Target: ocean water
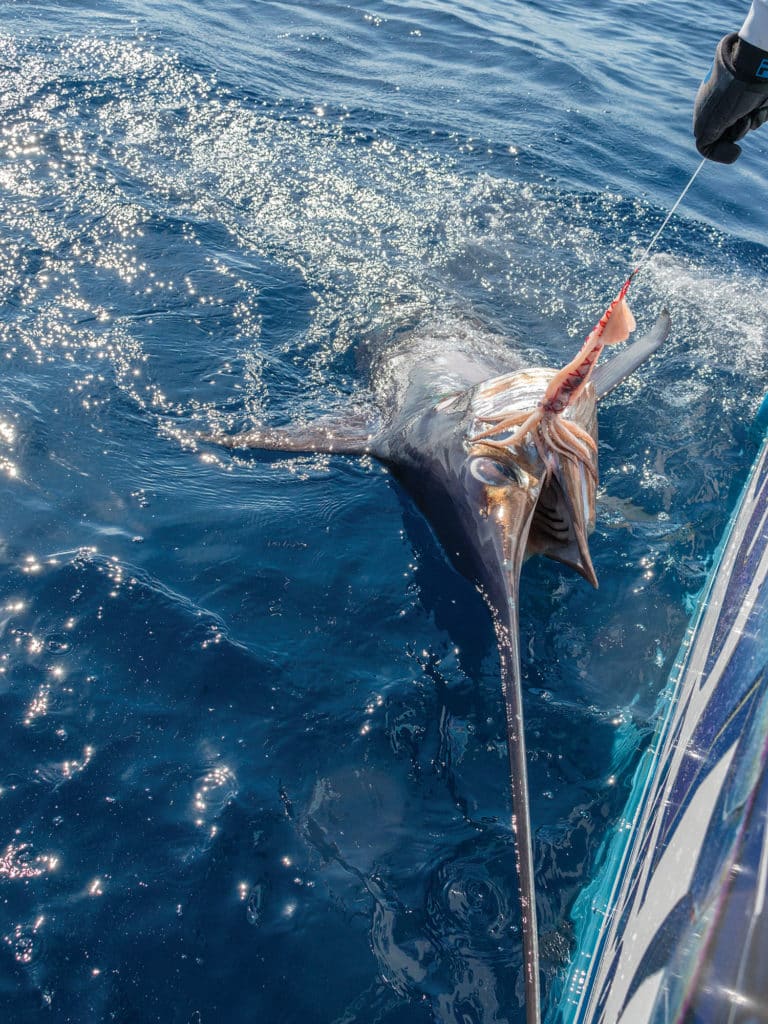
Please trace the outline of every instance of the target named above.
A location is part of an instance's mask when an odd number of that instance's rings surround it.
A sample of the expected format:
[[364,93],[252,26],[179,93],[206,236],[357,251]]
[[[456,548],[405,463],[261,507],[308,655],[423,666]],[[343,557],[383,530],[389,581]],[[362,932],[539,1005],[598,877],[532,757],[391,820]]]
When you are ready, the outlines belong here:
[[[344,457],[230,454],[196,441],[196,432],[284,422],[367,401],[356,354],[362,342],[426,323],[492,333],[538,362],[564,363],[601,313],[699,161],[689,131],[693,95],[721,34],[741,24],[747,1],[598,0],[582,5],[556,0],[393,0],[373,3],[156,0],[0,0],[0,717],[0,1008],[4,1021],[361,1024],[487,1024],[523,1020],[521,957],[501,693],[490,621],[478,594],[452,570],[417,511],[380,465]],[[768,370],[767,129],[762,130],[730,169],[707,164],[630,295],[641,329],[668,305],[674,332],[656,359],[601,405],[601,500],[592,549],[600,590],[552,563],[532,560],[523,571],[521,624],[545,1000],[552,1006],[574,945],[570,912],[623,805],[629,780],[713,550],[757,446],[753,425]]]

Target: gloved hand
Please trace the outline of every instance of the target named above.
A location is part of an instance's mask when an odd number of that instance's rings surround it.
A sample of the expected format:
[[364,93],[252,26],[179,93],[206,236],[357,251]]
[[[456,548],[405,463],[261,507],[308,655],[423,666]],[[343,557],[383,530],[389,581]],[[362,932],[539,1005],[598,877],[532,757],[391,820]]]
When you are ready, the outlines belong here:
[[734,33],[724,37],[718,45],[712,69],[700,86],[695,101],[693,128],[697,148],[702,155],[721,163],[733,163],[741,154],[741,147],[736,144],[750,130],[760,127],[768,118],[768,53],[752,45]]

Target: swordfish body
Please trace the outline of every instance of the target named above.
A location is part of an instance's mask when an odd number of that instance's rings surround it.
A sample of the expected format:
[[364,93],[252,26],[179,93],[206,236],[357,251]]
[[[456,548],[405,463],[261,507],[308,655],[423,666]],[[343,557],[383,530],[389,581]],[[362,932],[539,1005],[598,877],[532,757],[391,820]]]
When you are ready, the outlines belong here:
[[657,349],[669,331],[669,318],[664,312],[650,333],[592,374],[592,365],[561,410],[541,414],[557,418],[546,430],[530,423],[547,398],[567,370],[525,366],[510,352],[503,373],[500,364],[475,350],[466,331],[443,337],[419,330],[380,353],[371,364],[371,386],[379,405],[380,425],[376,430],[350,421],[323,419],[307,426],[279,429],[260,429],[209,438],[230,448],[371,455],[387,465],[427,518],[457,569],[477,586],[491,613],[499,652],[507,731],[512,799],[512,826],[520,892],[527,1024],[539,1024],[541,1019],[534,873],[523,716],[518,621],[519,574],[525,557],[539,553],[569,565],[596,586],[587,538],[594,526],[597,477],[596,402]]

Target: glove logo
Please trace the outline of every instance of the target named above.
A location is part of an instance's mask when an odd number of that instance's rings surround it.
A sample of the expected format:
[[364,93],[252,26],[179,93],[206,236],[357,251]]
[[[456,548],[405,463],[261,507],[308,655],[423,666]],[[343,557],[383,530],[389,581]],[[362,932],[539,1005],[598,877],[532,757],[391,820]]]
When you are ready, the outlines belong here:
[[764,79],[768,79],[768,58],[764,58],[761,63],[758,67],[755,73],[756,77]]

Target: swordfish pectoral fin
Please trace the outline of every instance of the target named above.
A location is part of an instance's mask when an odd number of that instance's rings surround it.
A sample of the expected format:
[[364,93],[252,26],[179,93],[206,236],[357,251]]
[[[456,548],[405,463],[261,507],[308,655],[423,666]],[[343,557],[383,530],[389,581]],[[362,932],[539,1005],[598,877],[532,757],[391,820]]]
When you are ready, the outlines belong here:
[[629,346],[622,352],[598,367],[593,371],[591,379],[598,399],[602,398],[627,378],[660,347],[669,334],[671,322],[668,311],[664,309],[651,330]]
[[315,452],[360,455],[371,454],[376,434],[362,422],[349,418],[344,420],[324,418],[305,425],[295,425],[284,428],[257,428],[236,434],[217,433],[199,436],[199,440],[215,443],[230,449],[247,449],[282,452],[309,453]]

